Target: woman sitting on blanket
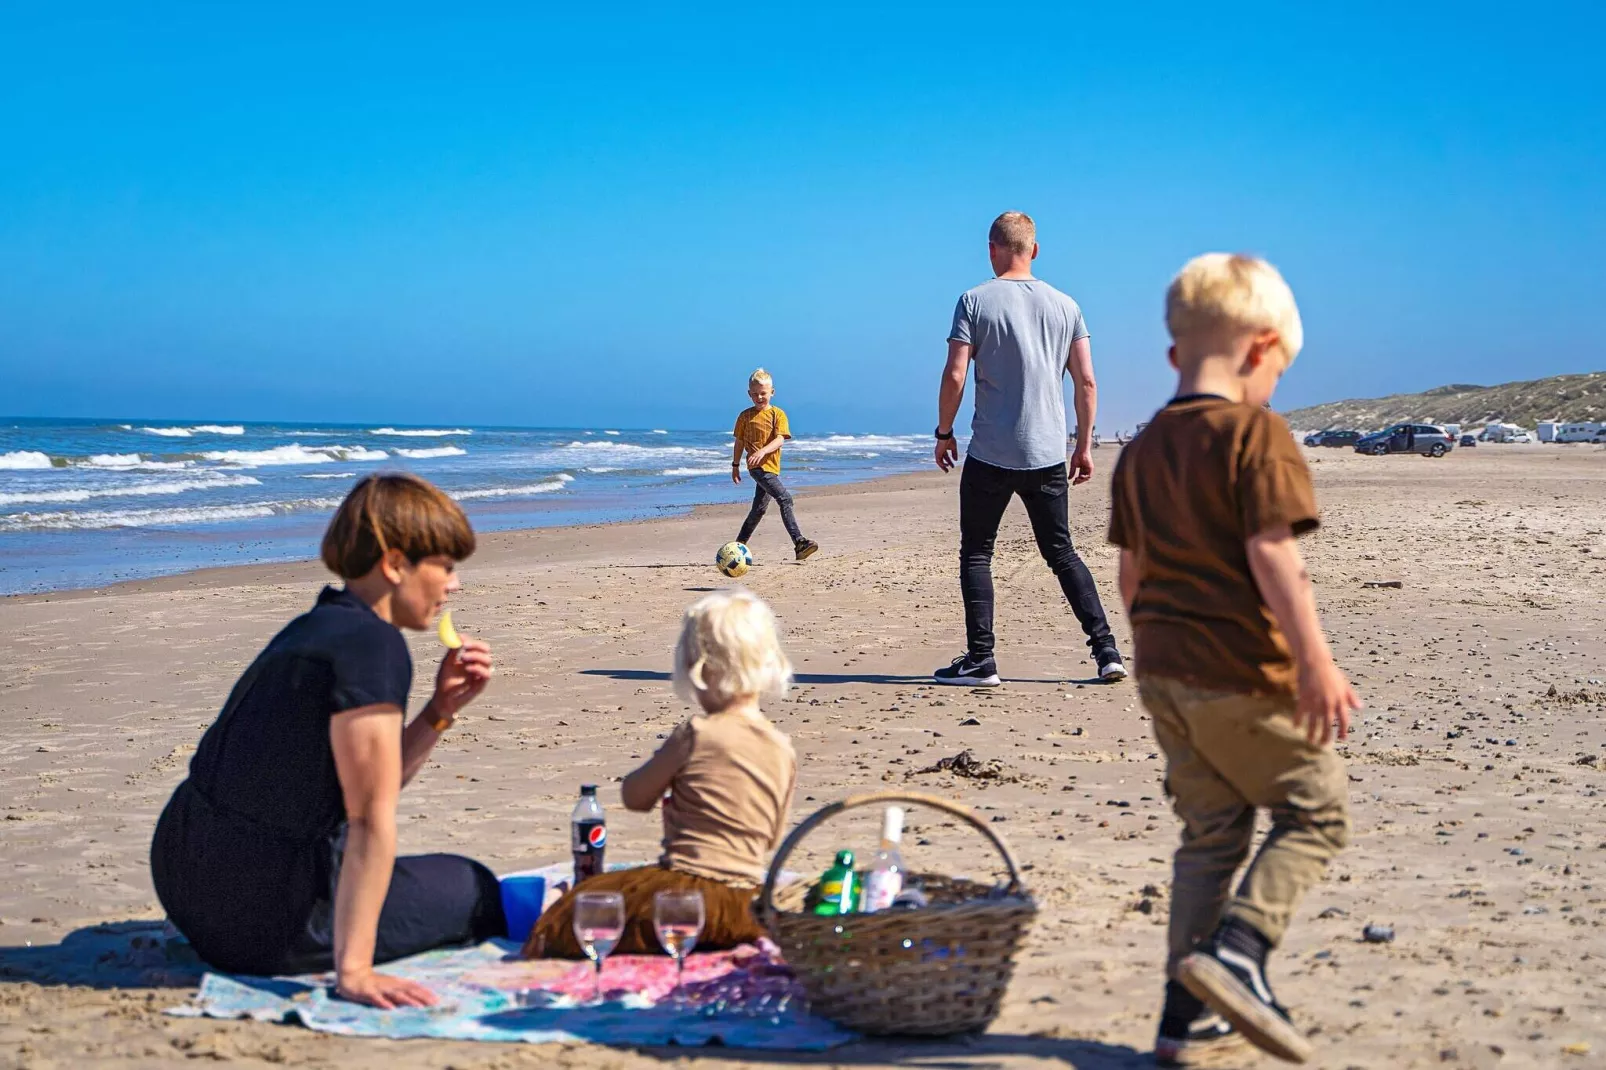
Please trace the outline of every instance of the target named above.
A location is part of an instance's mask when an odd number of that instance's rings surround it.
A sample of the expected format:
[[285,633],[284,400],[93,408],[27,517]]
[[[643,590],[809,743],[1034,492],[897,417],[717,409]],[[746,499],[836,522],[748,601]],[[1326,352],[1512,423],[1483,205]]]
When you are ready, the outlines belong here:
[[524,957],[583,958],[572,928],[575,895],[584,891],[614,891],[624,895],[627,924],[615,953],[654,953],[660,951],[653,924],[653,898],[661,890],[702,892],[706,922],[697,948],[714,950],[734,947],[764,935],[751,910],[756,888],[763,883],[768,858],[783,836],[796,781],[796,757],[790,741],[760,712],[760,696],[784,694],[792,669],[779,644],[774,615],[766,604],[747,591],[738,589],[706,596],[687,609],[675,655],[674,677],[677,693],[703,708],[671,734],[654,756],[623,780],[622,795],[625,807],[645,813],[663,800],[663,852],[657,865],[599,874],[571,889],[540,918],[524,948]]
[[159,819],[150,854],[154,886],[170,918],[206,963],[229,972],[267,975],[336,970],[339,995],[381,1008],[431,1005],[436,999],[423,985],[375,972],[374,965],[434,948],[507,935],[497,879],[483,864],[453,855],[397,856],[397,795],[418,772],[460,708],[481,694],[492,672],[492,654],[484,642],[468,640],[441,660],[430,701],[404,724],[414,665],[400,629],[424,630],[460,585],[454,566],[475,550],[475,536],[461,509],[439,489],[411,475],[387,474],[362,479],[337,510],[323,539],[322,559],[345,583],[323,589],[314,607],[285,626],[249,666],[200,742],[188,772]]

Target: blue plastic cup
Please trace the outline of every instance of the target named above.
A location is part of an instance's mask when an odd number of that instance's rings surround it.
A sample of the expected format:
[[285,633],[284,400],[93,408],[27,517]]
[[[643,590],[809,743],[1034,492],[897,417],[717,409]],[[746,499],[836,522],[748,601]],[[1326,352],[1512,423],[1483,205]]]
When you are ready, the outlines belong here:
[[532,875],[510,875],[499,880],[501,899],[507,923],[509,939],[521,943],[527,939],[530,932],[543,910],[546,884],[544,877]]

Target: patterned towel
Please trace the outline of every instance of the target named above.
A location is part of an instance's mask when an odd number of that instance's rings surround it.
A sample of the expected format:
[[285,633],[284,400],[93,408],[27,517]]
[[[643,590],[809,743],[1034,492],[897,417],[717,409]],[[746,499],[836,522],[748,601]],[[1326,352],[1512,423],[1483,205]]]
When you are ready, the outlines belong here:
[[478,947],[430,952],[384,966],[383,971],[420,982],[433,990],[442,1002],[429,1009],[374,1010],[332,997],[330,974],[270,979],[207,973],[191,1003],[168,1011],[176,1015],[296,1022],[314,1030],[343,1035],[545,1043],[587,1041],[631,1046],[720,1044],[738,1048],[820,1051],[858,1039],[855,1035],[807,1012],[800,987],[768,941],[727,951],[692,955],[687,960],[684,998],[670,998],[676,981],[673,961],[663,956],[623,956],[608,959],[603,975],[604,1003],[593,1007],[595,969],[588,963],[518,960],[516,945],[494,940]]

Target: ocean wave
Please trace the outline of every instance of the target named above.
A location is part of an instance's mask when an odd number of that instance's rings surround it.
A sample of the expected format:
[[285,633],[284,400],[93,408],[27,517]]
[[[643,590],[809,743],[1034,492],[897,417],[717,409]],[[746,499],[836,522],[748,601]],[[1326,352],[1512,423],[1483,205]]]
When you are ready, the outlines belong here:
[[434,448],[410,449],[398,448],[391,451],[398,456],[417,459],[464,455],[468,452],[459,446],[443,446]]
[[669,433],[667,430],[659,429],[653,429],[650,433],[658,435],[666,435]]
[[387,459],[389,455],[383,450],[354,446],[327,445],[321,446],[304,446],[294,444],[259,450],[234,450],[202,452],[199,456],[208,460],[246,467],[318,464],[335,462],[378,461]]
[[49,454],[36,451],[15,451],[0,454],[0,469],[20,470],[25,469],[46,469],[56,466]]
[[93,511],[62,511],[0,515],[0,529],[32,529],[85,530],[130,527],[154,527],[214,523],[235,520],[262,518],[315,509],[333,509],[340,499],[319,498],[287,501],[245,503],[229,505]]
[[604,434],[612,436],[617,436],[621,435],[621,432],[617,430],[605,430]]
[[[207,424],[187,427],[176,426],[172,427],[142,427],[138,430],[146,433],[164,437],[190,437],[195,434],[205,434],[235,436],[243,435],[245,430],[243,425],[223,425]],[[129,429],[126,424],[124,429]]]
[[730,470],[726,468],[676,468],[663,471],[661,474],[666,477],[707,476],[725,474]]
[[24,491],[0,494],[0,505],[31,504],[60,504],[73,503],[108,497],[169,495],[198,490],[209,490],[260,484],[260,480],[247,476],[221,475],[209,479],[135,484],[118,487],[80,488],[49,491]]
[[522,486],[485,488],[456,492],[452,496],[459,501],[489,498],[533,495],[554,492],[562,489],[575,478],[563,472],[552,479],[541,483]]
[[918,435],[893,436],[866,434],[862,435],[832,435],[821,438],[796,438],[784,445],[786,450],[802,453],[839,453],[846,454],[861,453],[867,450],[901,450],[912,451],[929,448],[931,437]]
[[130,471],[165,471],[180,470],[192,467],[194,462],[188,460],[160,461],[146,458],[141,454],[99,454],[70,462],[72,467]]
[[332,479],[355,478],[356,472],[341,472],[339,473],[312,473],[302,474],[299,478],[308,479],[319,479],[321,480]]
[[465,436],[474,434],[471,429],[400,429],[388,427],[369,430],[369,434],[378,435],[404,437],[430,437]]
[[615,473],[623,470],[617,467],[603,466],[592,466],[583,468],[586,473],[597,474]]

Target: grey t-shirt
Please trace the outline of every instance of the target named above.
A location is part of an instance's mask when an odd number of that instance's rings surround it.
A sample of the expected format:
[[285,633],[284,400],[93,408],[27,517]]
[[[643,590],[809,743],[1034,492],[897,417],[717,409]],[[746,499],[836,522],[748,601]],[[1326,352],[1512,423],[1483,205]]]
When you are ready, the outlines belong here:
[[976,387],[972,436],[967,454],[998,467],[1020,470],[1043,468],[1066,461],[1067,427],[1062,382],[1073,341],[1089,336],[1080,308],[1073,299],[1038,279],[1009,280],[994,278],[964,293],[957,303],[949,339],[972,345]]

